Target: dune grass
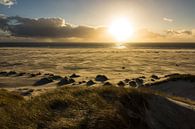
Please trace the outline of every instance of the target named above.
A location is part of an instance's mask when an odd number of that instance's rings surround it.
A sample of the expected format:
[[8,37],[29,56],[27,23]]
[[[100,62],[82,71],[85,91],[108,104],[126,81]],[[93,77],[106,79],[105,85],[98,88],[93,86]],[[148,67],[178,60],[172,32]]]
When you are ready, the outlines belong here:
[[149,89],[140,88],[142,89],[137,89],[110,87],[70,87],[65,87],[59,88],[32,98],[28,100],[19,95],[15,92],[9,92],[5,90],[0,90],[0,128],[3,129],[56,129],[149,129],[153,128],[146,115],[150,109],[149,100],[155,97],[157,95],[164,96],[166,95]]
[[[148,106],[147,99],[150,96],[146,93],[143,93],[137,90],[111,87],[94,88],[80,87],[64,87],[41,95],[28,100],[23,99],[21,96],[16,93],[12,92],[12,93],[4,90],[0,90],[0,128],[29,129],[53,128],[84,129],[115,129],[134,128],[147,129],[149,128],[145,119],[144,118],[145,110]],[[131,115],[127,114],[127,110],[131,110],[134,114]],[[130,125],[130,120],[132,121]]]

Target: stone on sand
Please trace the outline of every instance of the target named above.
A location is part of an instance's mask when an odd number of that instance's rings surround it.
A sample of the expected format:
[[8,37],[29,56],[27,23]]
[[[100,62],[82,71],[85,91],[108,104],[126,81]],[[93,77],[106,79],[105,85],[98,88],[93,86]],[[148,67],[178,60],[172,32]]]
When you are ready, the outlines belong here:
[[71,78],[65,77],[64,78],[59,81],[61,82],[58,82],[59,87],[60,86],[70,84],[75,82],[75,80]]
[[62,77],[58,75],[54,75],[50,76],[51,79],[56,80],[60,80],[64,77]]
[[125,85],[126,84],[122,81],[121,81],[116,84],[120,87],[124,87]]
[[129,83],[130,79],[125,79],[124,81],[125,83]]
[[133,87],[137,87],[137,84],[135,80],[133,80],[129,82],[129,86]]
[[97,75],[95,79],[95,81],[98,81],[103,82],[108,80],[108,78],[104,75]]
[[74,73],[69,77],[72,78],[77,78],[81,76]]
[[43,78],[41,79],[36,82],[35,82],[34,86],[44,85],[50,83],[54,81],[50,78]]
[[95,84],[95,82],[91,80],[89,80],[86,84],[87,86],[91,86]]
[[151,78],[157,80],[155,79],[159,79],[160,78],[156,75],[152,75]]
[[112,86],[114,85],[109,82],[107,82],[102,85],[104,86]]

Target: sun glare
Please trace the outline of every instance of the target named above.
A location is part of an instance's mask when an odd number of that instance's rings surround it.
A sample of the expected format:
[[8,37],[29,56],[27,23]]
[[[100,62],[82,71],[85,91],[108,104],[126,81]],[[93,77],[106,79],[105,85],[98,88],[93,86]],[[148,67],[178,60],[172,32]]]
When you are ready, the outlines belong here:
[[132,37],[134,29],[133,30],[133,26],[130,21],[126,18],[120,18],[116,20],[113,20],[113,21],[109,27],[108,31],[109,31],[118,42],[125,42]]

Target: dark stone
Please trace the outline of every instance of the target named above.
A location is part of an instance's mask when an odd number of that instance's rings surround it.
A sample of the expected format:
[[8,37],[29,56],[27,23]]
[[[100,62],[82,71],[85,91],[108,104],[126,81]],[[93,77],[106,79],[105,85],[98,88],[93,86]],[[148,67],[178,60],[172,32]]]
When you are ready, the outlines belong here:
[[95,84],[92,80],[89,80],[86,84],[87,86],[91,86]]
[[35,74],[37,75],[41,75],[41,73],[39,72],[37,73]]
[[36,77],[37,75],[33,73],[32,74],[31,72],[30,77]]
[[69,77],[72,78],[77,78],[81,76],[74,73]]
[[35,77],[41,75],[41,73],[39,72],[37,73],[30,73],[30,77]]
[[129,83],[130,79],[125,79],[124,81],[125,83]]
[[177,64],[176,64],[177,67],[181,65]]
[[11,71],[7,73],[7,76],[15,75],[18,74],[14,71]]
[[144,82],[144,80],[140,78],[136,78],[135,80],[138,86],[142,86]]
[[18,73],[17,76],[23,76],[27,73],[24,72],[20,72],[22,73]]
[[0,72],[0,76],[7,76],[7,72]]
[[142,76],[138,78],[144,79],[147,77],[144,76]]
[[74,83],[76,81],[74,79],[70,78],[69,81],[69,83]]
[[50,78],[43,78],[41,79],[36,82],[35,82],[34,86],[37,86],[47,84],[52,82],[54,81]]
[[160,78],[156,75],[152,75],[151,78],[155,79],[159,79]]
[[118,86],[123,87],[125,86],[125,83],[122,81],[121,81],[117,83]]
[[62,79],[61,79],[59,83],[58,81],[58,84],[59,86],[64,85],[70,84],[75,82],[75,80],[71,78],[66,77]]
[[103,82],[108,80],[108,78],[104,75],[97,75],[95,79],[97,81]]
[[50,76],[51,79],[56,80],[61,80],[63,77],[56,75],[52,76]]
[[122,67],[122,69],[125,69],[125,67]]
[[134,81],[130,81],[129,84],[129,86],[133,87],[137,87],[137,85],[136,81],[132,80]]
[[82,82],[79,82],[79,84],[82,84]]
[[46,73],[43,75],[48,76],[54,76],[54,74],[50,73]]
[[110,82],[106,82],[106,84],[105,82],[103,86],[113,86]]
[[61,82],[58,82],[58,84],[59,86],[64,85],[70,84],[69,83],[69,81],[67,77],[64,77],[64,78],[59,81]]

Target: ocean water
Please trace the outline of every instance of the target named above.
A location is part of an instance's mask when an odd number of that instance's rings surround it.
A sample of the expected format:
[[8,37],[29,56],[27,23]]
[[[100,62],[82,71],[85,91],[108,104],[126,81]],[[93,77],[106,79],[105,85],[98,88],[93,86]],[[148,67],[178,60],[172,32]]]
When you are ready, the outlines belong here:
[[134,77],[143,76],[149,76],[153,74],[156,74],[160,76],[173,73],[178,73],[195,74],[195,44],[176,44],[172,45],[154,44],[142,44],[134,45],[128,44],[124,45],[108,44],[92,44],[94,45],[86,44],[74,44],[58,45],[42,44],[37,45],[33,43],[31,45],[11,44],[7,44],[0,43],[0,71],[8,71],[12,70],[20,72],[30,72],[37,73],[35,72],[51,73],[58,74],[63,76],[68,75],[75,73],[79,74],[84,77],[88,78],[92,78],[99,74],[103,74],[107,75],[110,79],[117,80]]

